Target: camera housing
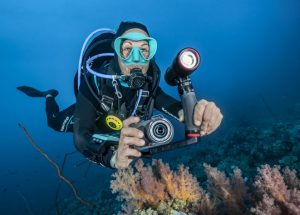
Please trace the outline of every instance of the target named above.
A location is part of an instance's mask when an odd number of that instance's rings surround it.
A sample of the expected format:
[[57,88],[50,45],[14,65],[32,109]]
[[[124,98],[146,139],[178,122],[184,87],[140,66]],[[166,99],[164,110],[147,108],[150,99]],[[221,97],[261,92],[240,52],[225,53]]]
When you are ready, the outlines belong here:
[[167,119],[161,115],[156,115],[151,117],[151,119],[144,121],[142,121],[132,126],[144,132],[144,134],[145,146],[136,148],[141,152],[149,149],[163,145],[169,144],[173,139],[174,135],[174,128],[171,122]]

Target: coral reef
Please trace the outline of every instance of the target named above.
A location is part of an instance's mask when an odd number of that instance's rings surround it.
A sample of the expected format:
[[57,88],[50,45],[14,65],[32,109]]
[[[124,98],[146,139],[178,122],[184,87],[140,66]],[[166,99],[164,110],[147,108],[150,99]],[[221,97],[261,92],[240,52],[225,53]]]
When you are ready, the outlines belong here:
[[[277,198],[286,200],[291,204],[297,205],[300,186],[299,178],[300,174],[300,162],[299,158],[300,150],[300,121],[295,120],[287,122],[267,123],[267,126],[260,126],[252,123],[232,129],[234,131],[216,138],[204,137],[200,144],[167,153],[163,160],[170,165],[164,164],[165,170],[165,180],[169,180],[179,173],[170,170],[175,169],[179,164],[190,167],[188,170],[199,183],[213,206],[211,214],[228,214],[235,210],[238,215],[241,211],[244,214],[285,214],[285,207]],[[274,197],[270,190],[265,187],[261,193],[259,186],[255,186],[257,180],[261,180],[264,178],[261,172],[265,164],[269,164],[270,172],[274,168],[279,169],[279,165],[283,167],[278,173],[280,173],[288,193],[283,195],[283,197]],[[97,194],[89,199],[91,200],[101,208],[101,214],[115,214],[122,209],[120,205],[128,200],[116,201],[117,195],[110,192],[108,183],[107,186],[103,186],[102,193]],[[168,195],[169,201],[159,203],[157,209],[151,207],[144,203],[144,209],[130,208],[131,205],[123,206],[125,215],[127,210],[139,214],[158,214],[158,210],[163,211],[174,209],[173,214],[178,213],[185,206],[185,202]],[[65,200],[61,205],[64,209],[62,214],[79,214],[94,215],[98,213],[75,201],[73,197]],[[147,171],[152,168],[153,178],[161,173],[155,169],[160,165],[149,167],[139,166],[140,170]],[[158,181],[153,183],[161,183],[166,185],[162,178],[157,178]],[[132,174],[139,174],[138,170],[132,169]],[[154,178],[145,180],[143,183],[148,183]],[[169,183],[169,190],[172,190],[173,184]],[[230,206],[231,204],[238,205],[237,208]],[[258,173],[256,168],[261,166]],[[150,176],[145,173],[143,173],[145,177]],[[146,191],[152,193],[150,189]],[[292,196],[294,200],[290,202]],[[137,178],[141,176],[135,175]]]
[[153,160],[152,166],[149,165],[145,167],[143,161],[139,160],[135,165],[136,173],[132,167],[117,171],[114,175],[115,180],[112,180],[111,185],[113,193],[119,192],[119,200],[123,200],[128,203],[123,209],[126,214],[156,214],[172,214],[175,210],[192,212],[196,214],[212,214],[214,207],[209,197],[203,189],[199,185],[196,179],[189,173],[188,168],[186,168],[181,165],[176,173],[171,171],[169,165],[164,163],[160,160]]
[[272,124],[267,127],[263,126],[251,126],[241,127],[234,129],[233,133],[228,133],[227,137],[219,138],[214,141],[207,140],[203,136],[203,140],[200,144],[181,150],[184,155],[179,157],[176,154],[168,159],[164,159],[172,165],[176,165],[181,163],[189,167],[192,174],[197,177],[200,182],[204,181],[206,178],[203,169],[204,167],[198,163],[208,163],[227,173],[231,172],[235,167],[239,167],[242,171],[245,178],[249,180],[255,177],[258,167],[264,164],[287,166],[295,170],[300,174],[300,162],[299,158],[300,152],[300,121],[284,122],[280,122]]
[[299,180],[296,176],[295,171],[292,171],[286,168],[283,176],[280,172],[280,167],[276,166],[272,168],[268,165],[264,165],[261,169],[258,170],[259,174],[254,184],[258,190],[259,196],[263,196],[263,199],[259,202],[257,207],[252,209],[251,211],[258,215],[263,214],[288,214],[295,215],[300,214],[300,197]]
[[205,171],[207,178],[208,189],[211,193],[211,194],[216,200],[216,209],[219,214],[243,214],[247,211],[245,203],[247,198],[247,188],[243,180],[240,169],[236,168],[234,169],[234,173],[231,178],[227,178],[224,172],[221,172],[207,164],[204,164]]
[[189,215],[228,214],[232,215],[255,214],[259,215],[276,214],[280,214],[295,215],[300,214],[300,197],[299,180],[296,175],[296,172],[286,168],[281,174],[279,166],[275,166],[272,168],[268,165],[263,165],[258,170],[259,174],[251,188],[251,193],[247,192],[247,187],[242,177],[240,169],[235,168],[231,177],[227,177],[224,173],[204,163],[204,166],[207,177],[207,192],[200,186],[195,178],[189,173],[188,169],[181,165],[177,172],[173,172],[168,165],[159,160],[154,160],[151,165],[145,167],[141,159],[135,165],[136,172],[132,167],[119,171],[114,174],[115,179],[111,181],[111,188],[114,193],[119,193],[119,200],[123,201],[127,204],[123,206],[123,211],[118,215],[168,215],[181,214]]

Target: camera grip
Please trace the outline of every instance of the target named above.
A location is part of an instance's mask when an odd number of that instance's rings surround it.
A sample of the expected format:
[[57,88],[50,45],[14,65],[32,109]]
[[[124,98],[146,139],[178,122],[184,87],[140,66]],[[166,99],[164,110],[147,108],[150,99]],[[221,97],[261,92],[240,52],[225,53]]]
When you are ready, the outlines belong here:
[[181,99],[184,113],[184,120],[186,136],[189,137],[201,136],[200,135],[199,130],[197,126],[194,125],[193,120],[194,109],[197,102],[197,101],[194,90],[189,92],[186,92],[181,95]]

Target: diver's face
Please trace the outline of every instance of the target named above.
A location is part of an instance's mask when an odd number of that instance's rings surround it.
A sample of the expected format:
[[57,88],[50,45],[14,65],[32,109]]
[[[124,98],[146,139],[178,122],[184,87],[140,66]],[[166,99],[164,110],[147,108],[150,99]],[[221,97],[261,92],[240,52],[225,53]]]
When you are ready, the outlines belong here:
[[[139,48],[144,57],[147,58],[149,57],[149,46],[148,42],[143,40],[139,41],[133,41],[128,39],[123,42],[120,49],[121,49],[120,52],[122,55],[122,57],[127,58],[132,50],[135,46]],[[144,65],[137,64],[139,63],[129,65],[125,65],[119,57],[118,56],[118,61],[122,74],[126,75],[130,75],[130,71],[133,69],[140,69],[144,75],[145,74],[146,74],[148,70],[149,66],[149,62],[148,62]],[[124,34],[132,32],[138,32],[148,36],[146,32],[142,30],[137,28],[132,28],[134,29],[127,30]]]

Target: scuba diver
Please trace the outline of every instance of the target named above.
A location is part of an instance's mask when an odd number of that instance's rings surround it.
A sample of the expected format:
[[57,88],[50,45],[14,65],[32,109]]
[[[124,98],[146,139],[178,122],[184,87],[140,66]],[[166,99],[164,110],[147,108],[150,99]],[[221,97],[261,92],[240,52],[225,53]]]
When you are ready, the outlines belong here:
[[[106,167],[120,169],[128,167],[134,159],[143,156],[139,148],[146,144],[145,137],[145,132],[135,126],[144,121],[150,121],[154,108],[182,122],[184,121],[184,117],[182,103],[164,92],[159,86],[160,70],[154,59],[157,48],[157,41],[151,37],[146,26],[140,23],[127,21],[120,23],[116,33],[109,29],[104,30],[100,36],[94,38],[88,37],[83,46],[80,58],[76,83],[75,94],[77,99],[75,104],[60,112],[55,99],[58,93],[56,90],[40,91],[30,87],[24,86],[17,88],[31,97],[46,97],[46,109],[48,125],[55,130],[74,133],[74,145],[89,160]],[[223,116],[215,103],[202,99],[196,103],[193,108],[193,124],[199,128],[201,135],[210,134],[218,128],[222,120]]]

